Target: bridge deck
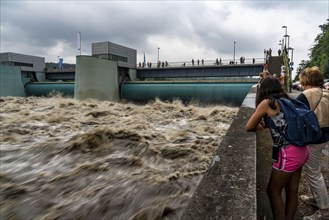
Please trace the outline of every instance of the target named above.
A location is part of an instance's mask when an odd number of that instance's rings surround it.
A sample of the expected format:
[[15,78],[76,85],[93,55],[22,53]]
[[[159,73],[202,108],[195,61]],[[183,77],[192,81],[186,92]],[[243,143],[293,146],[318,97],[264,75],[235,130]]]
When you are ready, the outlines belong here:
[[263,69],[263,64],[243,64],[239,65],[223,65],[199,66],[177,67],[172,67],[146,68],[137,68],[137,77],[141,79],[152,78],[184,78],[207,77],[237,77],[254,76],[258,76]]

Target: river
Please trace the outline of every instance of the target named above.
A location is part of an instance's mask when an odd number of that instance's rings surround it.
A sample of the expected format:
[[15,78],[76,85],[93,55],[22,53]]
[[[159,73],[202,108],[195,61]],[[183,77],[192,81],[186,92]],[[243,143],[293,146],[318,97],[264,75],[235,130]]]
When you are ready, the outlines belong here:
[[216,105],[202,106],[197,103],[184,104],[179,101],[165,102],[158,100],[142,105],[92,100],[81,101],[56,95],[51,97],[0,97],[1,156],[0,161],[1,168],[0,179],[0,218],[8,220],[50,219],[65,220],[79,219],[134,220],[179,219],[187,205],[200,180],[212,161],[212,157],[228,129],[238,110],[237,107]]

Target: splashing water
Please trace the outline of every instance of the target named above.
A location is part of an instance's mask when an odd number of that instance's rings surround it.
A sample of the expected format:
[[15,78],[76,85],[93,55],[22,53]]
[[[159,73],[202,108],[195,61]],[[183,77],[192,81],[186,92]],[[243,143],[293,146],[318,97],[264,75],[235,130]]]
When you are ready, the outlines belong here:
[[1,219],[25,220],[30,219],[117,219],[121,220],[154,219],[178,219],[186,207],[202,176],[211,163],[214,154],[237,112],[238,108],[223,106],[211,106],[201,107],[195,104],[183,105],[180,101],[164,102],[157,100],[146,105],[140,105],[89,100],[80,101],[56,96],[51,98],[31,97],[27,98],[13,97],[1,97],[0,102],[1,153],[0,166],[0,215]]

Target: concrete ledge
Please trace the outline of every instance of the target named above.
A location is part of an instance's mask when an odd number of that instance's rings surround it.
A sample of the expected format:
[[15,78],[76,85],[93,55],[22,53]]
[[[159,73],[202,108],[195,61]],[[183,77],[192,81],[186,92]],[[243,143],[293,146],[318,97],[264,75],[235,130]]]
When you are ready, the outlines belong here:
[[246,132],[244,127],[254,110],[255,102],[255,88],[252,88],[246,98],[239,110],[236,117],[220,145],[214,157],[213,163],[205,174],[194,194],[189,204],[181,218],[182,220],[207,219],[257,219],[256,189],[256,135],[252,132]]

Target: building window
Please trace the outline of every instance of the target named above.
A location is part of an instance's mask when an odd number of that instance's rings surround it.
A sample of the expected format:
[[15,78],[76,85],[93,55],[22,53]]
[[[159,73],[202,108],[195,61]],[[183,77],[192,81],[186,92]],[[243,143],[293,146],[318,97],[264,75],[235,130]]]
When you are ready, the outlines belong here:
[[33,64],[29,63],[16,62],[10,61],[3,61],[0,63],[13,66],[22,66],[29,67],[33,67]]
[[98,55],[93,55],[98,57],[101,58],[115,61],[129,62],[128,61],[127,57],[119,56],[120,55],[108,54],[96,54]]

